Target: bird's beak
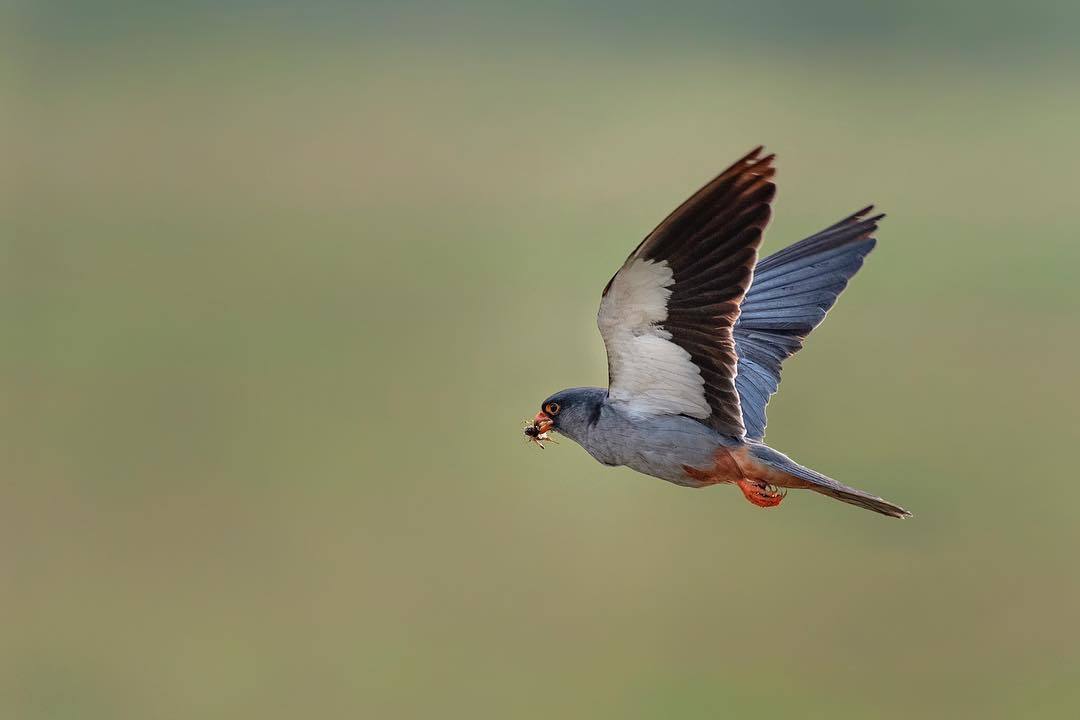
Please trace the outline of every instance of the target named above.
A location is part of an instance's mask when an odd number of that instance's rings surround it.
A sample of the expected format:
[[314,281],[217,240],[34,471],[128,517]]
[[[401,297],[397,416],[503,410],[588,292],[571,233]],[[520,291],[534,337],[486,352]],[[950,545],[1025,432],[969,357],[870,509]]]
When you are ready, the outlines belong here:
[[548,432],[554,425],[553,420],[545,412],[538,412],[534,419],[534,425],[540,434]]

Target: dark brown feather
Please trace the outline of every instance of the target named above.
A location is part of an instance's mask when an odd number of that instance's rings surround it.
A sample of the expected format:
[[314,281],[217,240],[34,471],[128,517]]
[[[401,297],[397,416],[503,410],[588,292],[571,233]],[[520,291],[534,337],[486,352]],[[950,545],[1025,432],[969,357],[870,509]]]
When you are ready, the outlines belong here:
[[720,432],[738,437],[745,433],[735,380],[737,364],[732,328],[739,315],[739,306],[751,283],[763,229],[770,219],[770,203],[775,195],[773,155],[760,157],[763,148],[759,146],[728,168],[686,200],[644,239],[630,257],[667,262],[673,273],[667,320],[663,324],[675,343],[688,352],[701,373],[711,414],[704,422]]

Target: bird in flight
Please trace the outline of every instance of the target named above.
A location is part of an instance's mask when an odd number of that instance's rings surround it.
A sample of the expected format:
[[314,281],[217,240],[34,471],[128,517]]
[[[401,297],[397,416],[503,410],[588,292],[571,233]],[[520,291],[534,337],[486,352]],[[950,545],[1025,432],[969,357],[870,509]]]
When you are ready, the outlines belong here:
[[609,388],[582,387],[563,390],[548,397],[524,432],[530,441],[545,441],[551,431],[569,437],[604,465],[622,466],[687,487],[735,484],[751,504],[765,508],[779,506],[788,489],[806,489],[895,518],[911,517],[906,509],[809,469],[764,444],[767,403],[779,386],[782,362],[801,349],[807,336],[821,321],[877,242],[873,235],[882,216],[869,207],[760,261],[757,254],[775,193],[773,155],[763,156],[759,146],[693,194],[640,243],[604,288],[597,321],[608,354]]

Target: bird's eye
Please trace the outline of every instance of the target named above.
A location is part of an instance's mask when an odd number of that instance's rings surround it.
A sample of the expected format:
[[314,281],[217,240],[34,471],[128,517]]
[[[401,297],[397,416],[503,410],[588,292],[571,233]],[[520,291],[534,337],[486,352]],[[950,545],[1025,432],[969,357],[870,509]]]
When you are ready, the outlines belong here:
[[557,403],[551,402],[553,403],[548,403],[545,407],[545,412],[552,416],[558,414],[560,410],[560,405]]

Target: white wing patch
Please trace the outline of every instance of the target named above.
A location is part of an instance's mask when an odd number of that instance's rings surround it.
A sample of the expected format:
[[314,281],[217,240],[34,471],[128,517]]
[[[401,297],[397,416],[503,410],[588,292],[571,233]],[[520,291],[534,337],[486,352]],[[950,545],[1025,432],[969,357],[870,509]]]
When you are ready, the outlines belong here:
[[669,288],[674,283],[673,272],[666,261],[658,262],[636,258],[631,260],[617,273],[601,303],[598,315],[598,325],[606,346],[610,373],[609,398],[626,403],[631,411],[643,414],[682,414],[701,420],[712,414],[705,395],[703,378],[689,353],[671,340],[672,335],[660,326],[668,317],[667,303],[672,293]]

